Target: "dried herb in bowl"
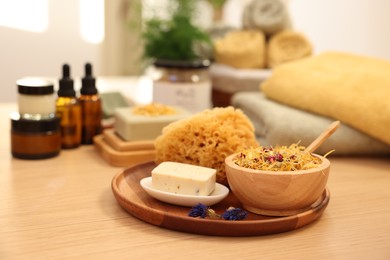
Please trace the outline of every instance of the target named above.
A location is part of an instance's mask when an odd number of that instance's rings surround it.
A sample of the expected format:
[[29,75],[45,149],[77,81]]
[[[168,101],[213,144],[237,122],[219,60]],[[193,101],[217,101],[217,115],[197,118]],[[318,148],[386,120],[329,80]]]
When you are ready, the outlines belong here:
[[318,167],[322,163],[321,159],[308,152],[305,152],[305,147],[294,144],[287,146],[263,147],[261,146],[244,150],[233,159],[234,163],[239,166],[251,169],[267,171],[292,171],[312,169]]

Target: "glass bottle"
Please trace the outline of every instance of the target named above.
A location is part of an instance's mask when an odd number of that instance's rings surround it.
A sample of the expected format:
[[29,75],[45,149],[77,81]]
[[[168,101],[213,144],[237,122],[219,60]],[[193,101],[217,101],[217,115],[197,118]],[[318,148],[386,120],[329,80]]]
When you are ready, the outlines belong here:
[[56,101],[56,115],[61,118],[60,125],[61,123],[61,132],[62,148],[68,149],[69,148],[74,148],[78,147],[81,143],[81,129],[82,125],[81,118],[81,107],[80,103],[76,97],[76,94],[74,88],[74,82],[70,75],[70,68],[68,64],[64,64],[62,68],[62,77],[59,81],[59,89],[57,93],[58,97]]
[[82,79],[82,84],[80,92],[79,101],[81,105],[82,117],[82,144],[93,144],[93,139],[95,135],[101,134],[102,130],[102,108],[101,99],[98,93],[95,82],[96,82],[95,78],[92,75],[92,66],[89,62],[85,66],[85,75]]

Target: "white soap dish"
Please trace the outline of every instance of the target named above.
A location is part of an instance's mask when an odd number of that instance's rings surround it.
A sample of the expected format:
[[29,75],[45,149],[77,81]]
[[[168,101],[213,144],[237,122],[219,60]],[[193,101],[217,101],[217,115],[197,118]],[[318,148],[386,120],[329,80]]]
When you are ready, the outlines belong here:
[[168,203],[181,206],[191,207],[201,203],[207,206],[210,206],[216,204],[224,199],[229,193],[229,189],[225,186],[221,184],[217,183],[214,190],[210,195],[206,196],[197,196],[177,194],[162,191],[152,188],[152,177],[146,177],[141,180],[140,184],[145,191],[151,196],[158,200]]

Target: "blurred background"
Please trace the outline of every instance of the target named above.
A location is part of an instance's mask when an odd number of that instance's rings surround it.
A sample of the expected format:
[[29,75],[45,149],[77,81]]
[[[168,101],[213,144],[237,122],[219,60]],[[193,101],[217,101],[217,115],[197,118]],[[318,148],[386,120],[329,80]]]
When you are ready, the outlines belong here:
[[[155,13],[148,13],[141,6],[155,7],[164,4],[164,1],[140,0],[69,0],[65,1],[45,0],[0,0],[0,102],[16,101],[17,91],[15,83],[17,79],[28,76],[40,76],[54,78],[59,78],[62,64],[66,62],[71,65],[73,78],[80,78],[83,74],[83,67],[86,62],[91,62],[94,66],[94,73],[97,77],[106,76],[140,75],[143,71],[140,56],[143,47],[140,41],[138,21]],[[314,53],[330,50],[340,50],[390,60],[390,33],[386,27],[390,22],[388,11],[390,7],[390,0],[284,0],[289,10],[292,24],[295,30],[304,33],[312,43]],[[224,24],[238,28],[242,26],[242,12],[248,0],[226,0],[222,10],[222,20]],[[212,22],[212,9],[208,1],[199,0],[200,11],[198,19],[200,25],[207,28]]]

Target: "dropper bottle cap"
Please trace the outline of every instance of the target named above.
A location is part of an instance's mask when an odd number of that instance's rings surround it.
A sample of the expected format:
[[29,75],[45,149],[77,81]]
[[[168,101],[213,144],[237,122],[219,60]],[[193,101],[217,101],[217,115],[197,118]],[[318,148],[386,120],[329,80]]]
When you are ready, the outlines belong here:
[[83,95],[94,95],[98,93],[95,83],[96,81],[92,74],[92,66],[90,63],[86,63],[85,66],[85,75],[82,79],[82,84],[80,92]]
[[74,88],[74,82],[72,78],[70,76],[70,67],[68,64],[64,64],[62,68],[62,77],[59,81],[59,89],[57,93],[59,97],[74,97],[76,94]]

